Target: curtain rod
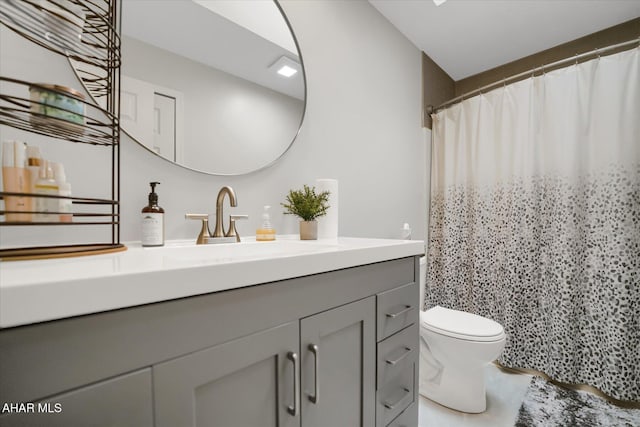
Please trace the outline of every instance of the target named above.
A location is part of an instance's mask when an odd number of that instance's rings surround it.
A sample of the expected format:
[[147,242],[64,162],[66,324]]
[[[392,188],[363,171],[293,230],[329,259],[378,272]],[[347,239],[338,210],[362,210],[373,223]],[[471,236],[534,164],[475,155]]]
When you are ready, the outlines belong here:
[[489,84],[461,95],[443,103],[434,108],[432,105],[427,106],[427,113],[432,114],[472,96],[483,92],[498,85],[502,85],[525,76],[531,75],[549,68],[553,68],[566,63],[575,62],[588,56],[599,55],[603,53],[629,45],[636,43],[640,43],[640,36],[639,38],[597,49],[570,57],[537,67],[521,73],[503,79]]

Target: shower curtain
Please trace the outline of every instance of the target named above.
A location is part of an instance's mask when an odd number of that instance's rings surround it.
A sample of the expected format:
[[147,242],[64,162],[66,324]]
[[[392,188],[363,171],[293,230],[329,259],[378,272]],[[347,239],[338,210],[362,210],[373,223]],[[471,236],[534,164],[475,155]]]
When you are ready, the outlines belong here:
[[561,382],[592,385],[617,400],[640,401],[640,88],[639,47],[516,82],[467,100],[434,114],[433,129],[431,206],[425,308],[437,305],[479,314],[504,325],[508,341],[499,362],[508,367],[536,369]]

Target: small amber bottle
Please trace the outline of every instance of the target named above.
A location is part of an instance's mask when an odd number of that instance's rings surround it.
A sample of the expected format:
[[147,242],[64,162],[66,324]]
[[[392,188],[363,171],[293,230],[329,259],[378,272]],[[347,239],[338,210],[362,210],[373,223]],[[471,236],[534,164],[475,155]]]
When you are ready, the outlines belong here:
[[164,209],[158,206],[158,196],[155,192],[155,186],[161,183],[157,182],[150,182],[151,192],[148,197],[148,205],[143,208],[141,212],[142,225],[141,240],[142,246],[164,246]]

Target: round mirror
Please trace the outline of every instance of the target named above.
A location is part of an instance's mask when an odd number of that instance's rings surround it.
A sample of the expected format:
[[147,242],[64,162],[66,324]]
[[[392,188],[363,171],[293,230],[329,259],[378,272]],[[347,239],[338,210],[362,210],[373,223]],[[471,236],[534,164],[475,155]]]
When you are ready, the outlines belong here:
[[120,128],[151,152],[186,168],[217,175],[235,175],[249,173],[269,166],[283,155],[295,140],[304,116],[306,91],[304,71],[294,36],[282,11],[275,1],[253,0],[244,1],[200,0],[169,1],[165,0],[122,0],[122,55],[120,101]]

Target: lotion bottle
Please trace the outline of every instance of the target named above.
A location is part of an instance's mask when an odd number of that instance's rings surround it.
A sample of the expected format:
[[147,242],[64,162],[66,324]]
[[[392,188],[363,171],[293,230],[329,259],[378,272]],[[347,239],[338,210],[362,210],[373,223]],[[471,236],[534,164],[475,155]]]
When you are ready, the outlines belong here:
[[[57,213],[59,208],[59,200],[56,198],[48,197],[46,198],[35,198],[35,204],[37,213],[34,214],[33,219],[36,222],[59,222],[60,217]],[[44,160],[40,170],[40,175],[34,186],[35,193],[39,194],[57,196],[59,195],[59,189],[58,184],[54,178],[53,170],[49,162]]]
[[42,156],[39,147],[33,146],[27,146],[27,168],[29,172],[30,181],[29,192],[31,193],[35,193],[35,185],[39,177],[40,171],[42,164]]
[[161,183],[157,182],[150,182],[151,192],[148,197],[148,205],[143,208],[141,212],[142,229],[141,232],[141,244],[146,247],[153,246],[164,246],[164,210],[158,206],[158,196],[155,192],[155,186]]
[[262,215],[262,227],[256,230],[256,241],[273,241],[276,237],[276,233],[271,224],[269,211],[271,206],[264,206],[264,211]]
[[[4,192],[29,193],[29,175],[26,167],[26,143],[19,141],[7,141],[3,143],[2,152],[2,173]],[[30,197],[26,196],[5,196],[4,201],[6,211],[13,211],[13,213],[5,213],[5,219],[8,222],[29,222],[32,218],[32,214],[28,212],[33,210],[33,201]]]
[[59,196],[63,197],[58,200],[59,221],[67,223],[72,221],[72,200],[66,197],[71,197],[71,186],[67,181],[64,167],[62,163],[52,162],[53,172],[54,170],[54,176],[58,186]]

